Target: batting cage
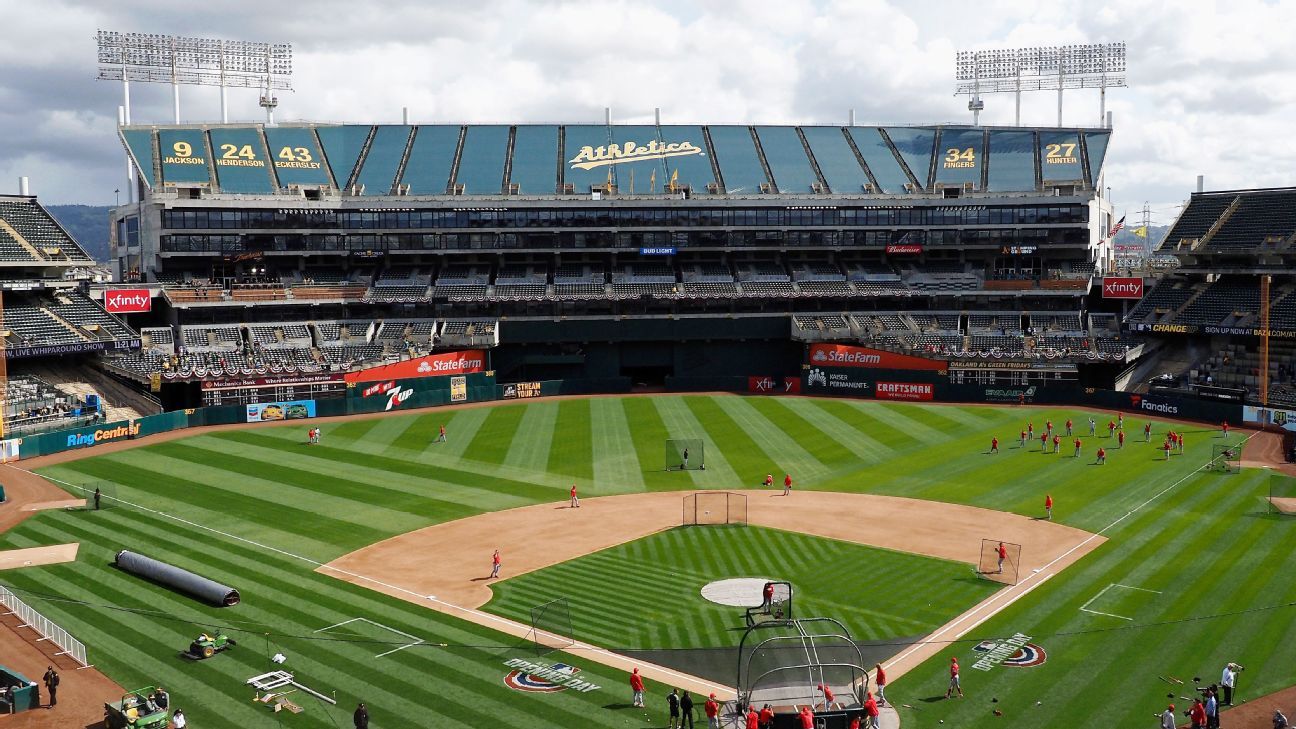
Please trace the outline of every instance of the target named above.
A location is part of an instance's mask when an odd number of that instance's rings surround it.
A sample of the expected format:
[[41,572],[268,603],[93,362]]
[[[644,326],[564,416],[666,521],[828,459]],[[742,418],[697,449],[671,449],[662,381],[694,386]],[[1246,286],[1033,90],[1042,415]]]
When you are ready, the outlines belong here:
[[1242,454],[1244,446],[1244,440],[1233,444],[1212,444],[1212,459],[1205,465],[1205,470],[1226,473],[1237,473],[1240,469]]
[[544,655],[552,651],[568,648],[575,642],[570,609],[567,598],[559,598],[531,608],[531,634],[538,655]]
[[793,589],[791,583],[779,581],[766,583],[766,588],[770,590],[770,596],[767,601],[762,594],[762,601],[760,605],[747,608],[745,612],[745,623],[749,628],[760,622],[790,620],[794,618],[793,607]]
[[735,525],[747,525],[747,495],[733,492],[698,492],[683,496],[682,522],[684,526],[737,524]]
[[862,716],[862,706],[870,684],[863,654],[845,626],[832,618],[806,618],[786,621],[757,623],[746,630],[739,646],[736,687],[738,697],[735,709],[754,705],[758,710],[769,704],[775,716],[774,728],[800,727],[798,714],[801,706],[810,706],[815,714],[816,727],[827,729],[846,729],[853,718]]
[[[86,510],[104,510],[118,508],[121,504],[117,497],[117,484],[112,482],[98,481],[77,487],[81,490],[80,495],[85,498],[85,504],[82,508]],[[96,500],[96,490],[99,494]]]
[[1021,545],[992,539],[982,539],[977,572],[982,577],[1009,585],[1014,585],[1018,583],[1022,549]]
[[1296,477],[1275,473],[1269,475],[1269,494],[1268,498],[1269,512],[1284,515],[1296,515]]
[[700,439],[674,439],[666,441],[665,450],[666,471],[689,470],[705,470],[704,449],[704,442]]

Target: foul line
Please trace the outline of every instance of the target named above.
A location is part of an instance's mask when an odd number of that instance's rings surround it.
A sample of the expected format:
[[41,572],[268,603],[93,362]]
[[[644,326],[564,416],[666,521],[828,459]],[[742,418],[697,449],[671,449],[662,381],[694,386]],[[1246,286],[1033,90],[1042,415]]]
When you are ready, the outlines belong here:
[[[1080,542],[1026,577],[1022,582],[1010,589],[1014,589],[1034,579],[1119,524],[1130,516],[1146,507],[1174,488],[1198,474],[1200,469],[1195,469],[1166,487],[1109,524]],[[886,665],[889,667],[896,664],[925,647],[960,624],[993,604],[998,596],[996,595],[912,646],[907,650],[890,660]],[[953,636],[954,640],[960,638],[1044,583],[1053,573],[1049,573],[1038,581],[960,632]],[[1258,431],[1247,436],[1240,445],[1244,445],[1257,435]],[[1223,455],[1209,459],[1203,466],[1210,466]]]
[[[474,617],[469,621],[482,625],[491,623],[557,640],[572,641],[568,647],[607,659],[651,665],[596,646],[545,631],[541,631],[517,622],[478,610],[460,607],[428,595],[424,595],[400,586],[322,563],[316,560],[224,531],[113,496],[102,495],[110,500],[201,530],[216,534],[233,540],[312,565],[317,569],[325,569],[440,605],[447,614],[457,611]],[[655,671],[724,692],[735,693],[734,688],[709,681],[662,666],[652,665]],[[90,489],[52,477],[37,474],[27,469],[11,466],[16,470],[87,493]],[[598,661],[604,665],[610,665],[604,661]],[[501,632],[510,632],[501,628]]]
[[362,617],[357,617],[317,630],[313,633],[325,632],[354,622],[361,621],[376,627],[392,632],[410,639],[412,643],[401,645],[396,648],[373,656],[376,658],[383,657],[407,648],[423,644],[427,641],[414,635],[407,633],[370,619]]

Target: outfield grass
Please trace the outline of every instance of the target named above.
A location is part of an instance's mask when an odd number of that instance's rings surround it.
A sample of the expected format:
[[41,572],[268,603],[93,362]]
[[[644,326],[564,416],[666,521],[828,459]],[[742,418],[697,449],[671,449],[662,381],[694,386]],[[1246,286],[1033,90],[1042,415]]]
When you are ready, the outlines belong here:
[[558,598],[567,598],[576,638],[601,646],[640,649],[680,647],[733,647],[745,627],[742,609],[714,604],[701,597],[700,589],[711,581],[740,577],[761,577],[792,582],[795,615],[840,617],[856,640],[880,640],[928,633],[994,592],[999,585],[976,577],[964,564],[773,529],[731,526],[727,527],[681,527],[494,584],[495,597],[484,609],[526,623],[533,607]]
[[[1216,676],[1226,659],[1248,665],[1240,686],[1245,697],[1285,685],[1296,651],[1291,609],[1262,610],[1225,618],[1143,628],[1143,624],[1296,602],[1291,541],[1296,521],[1264,515],[1265,475],[1197,473],[1215,433],[1188,427],[1188,454],[1163,462],[1141,442],[1111,452],[1107,466],[1089,466],[1096,439],[1086,438],[1086,459],[1013,449],[1025,419],[1084,422],[1084,411],[922,406],[865,401],[689,396],[532,402],[327,424],[322,446],[304,447],[304,425],[203,433],[181,440],[95,456],[43,469],[47,476],[82,485],[109,480],[126,500],[305,558],[298,559],[136,509],[42,513],[0,539],[3,548],[82,542],[76,563],[9,571],[0,578],[88,644],[92,660],[123,685],[166,684],[197,727],[276,727],[277,721],[250,704],[243,680],[267,669],[267,654],[281,649],[309,686],[336,691],[348,711],[359,697],[370,703],[376,726],[450,726],[609,727],[642,726],[642,715],[624,708],[624,677],[574,656],[553,656],[584,668],[583,674],[608,690],[525,696],[502,687],[503,660],[528,653],[512,639],[312,572],[313,566],[397,533],[485,511],[563,499],[573,479],[586,496],[699,487],[753,487],[766,472],[794,474],[798,487],[903,495],[1040,515],[1045,492],[1055,497],[1055,520],[1090,530],[1103,529],[1176,482],[1182,483],[1105,532],[1110,542],[976,630],[976,638],[1028,633],[1049,652],[1044,666],[974,671],[972,643],[957,643],[893,686],[887,694],[925,709],[905,714],[906,726],[973,726],[991,720],[989,697],[999,698],[1006,726],[1053,726],[1091,719],[1106,727],[1147,725],[1169,688],[1157,675]],[[163,558],[240,588],[245,603],[221,612],[117,572],[106,565],[122,547]],[[236,651],[199,664],[176,658],[200,625],[235,628],[243,641]],[[405,639],[377,643],[366,627],[358,642],[321,629],[359,616],[448,647],[413,647],[376,659]],[[666,437],[704,439],[708,470],[666,473],[662,461]],[[968,700],[921,703],[942,692],[949,654],[962,657]],[[1138,613],[1128,620],[1082,612],[1079,608],[1112,583],[1160,591],[1143,600],[1122,587],[1090,605]],[[314,705],[299,717],[282,717],[285,725],[332,726]],[[448,426],[449,444],[431,444],[441,422]],[[990,436],[998,435],[1003,453],[987,456]],[[660,710],[652,708],[653,727],[665,725]],[[1142,419],[1129,419],[1130,432],[1141,434]],[[838,617],[865,623],[865,617],[850,611]]]

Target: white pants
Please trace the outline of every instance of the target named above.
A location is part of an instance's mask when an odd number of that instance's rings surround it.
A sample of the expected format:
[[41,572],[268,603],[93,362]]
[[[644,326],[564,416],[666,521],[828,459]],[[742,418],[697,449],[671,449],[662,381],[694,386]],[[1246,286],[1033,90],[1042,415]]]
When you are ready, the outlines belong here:
[[633,691],[633,703],[637,706],[642,706],[644,699],[644,691]]
[[572,496],[570,505],[573,509],[579,507],[579,497]]

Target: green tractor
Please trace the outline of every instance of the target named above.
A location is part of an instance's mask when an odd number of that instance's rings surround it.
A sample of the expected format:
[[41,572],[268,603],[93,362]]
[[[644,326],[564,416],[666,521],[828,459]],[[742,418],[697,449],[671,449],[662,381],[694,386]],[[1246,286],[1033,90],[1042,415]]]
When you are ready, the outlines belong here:
[[190,644],[189,648],[183,655],[188,658],[199,660],[209,658],[220,652],[224,651],[237,645],[236,641],[223,633],[218,633],[211,635],[204,632]]
[[157,703],[158,696],[156,687],[151,686],[126,693],[120,701],[104,703],[104,724],[107,729],[168,729],[170,718],[169,708],[161,708]]

